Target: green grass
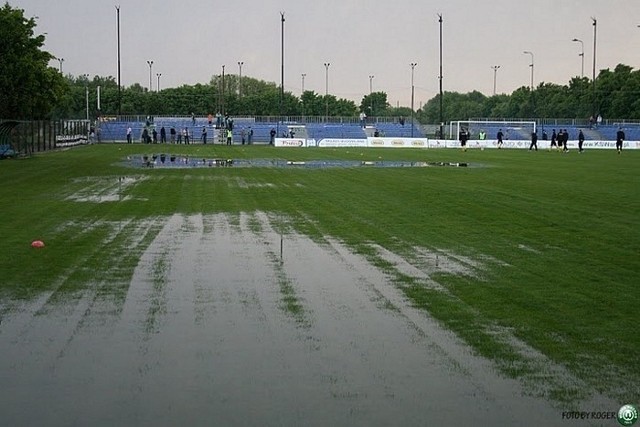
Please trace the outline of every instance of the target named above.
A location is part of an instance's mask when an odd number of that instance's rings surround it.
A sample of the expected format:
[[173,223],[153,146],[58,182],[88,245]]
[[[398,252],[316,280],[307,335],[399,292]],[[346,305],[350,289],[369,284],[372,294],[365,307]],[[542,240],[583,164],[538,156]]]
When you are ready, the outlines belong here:
[[[414,246],[444,249],[472,257],[486,255],[509,265],[491,263],[480,279],[441,274],[437,279],[449,292],[442,293],[398,276],[397,285],[416,306],[423,308],[473,346],[478,353],[493,359],[506,374],[521,378],[531,375],[531,364],[494,330],[506,330],[586,382],[592,388],[624,401],[637,401],[640,378],[640,341],[638,337],[640,265],[640,152],[590,151],[584,154],[495,150],[461,152],[454,150],[275,149],[271,147],[162,147],[165,151],[196,156],[234,158],[247,157],[298,160],[324,159],[468,161],[481,167],[466,168],[340,169],[306,170],[229,168],[166,170],[132,169],[121,164],[125,156],[158,150],[158,146],[102,145],[39,155],[30,159],[0,161],[2,219],[0,223],[1,293],[5,298],[30,298],[55,287],[57,278],[66,277],[64,286],[73,290],[99,278],[109,264],[117,264],[121,282],[129,278],[145,246],[158,230],[152,230],[131,250],[126,229],[106,245],[94,247],[108,237],[113,224],[180,213],[230,213],[261,211],[279,213],[293,221],[292,227],[316,240],[333,235],[375,261],[367,245],[371,241],[400,253]],[[136,184],[121,191],[129,198],[119,202],[94,203],[66,200],[68,196],[90,186],[117,188],[118,176],[137,177]],[[280,284],[285,310],[295,317],[305,317],[285,280]],[[43,251],[30,248],[33,239],[43,239],[48,246]],[[554,391],[554,395],[577,394],[570,389]]]

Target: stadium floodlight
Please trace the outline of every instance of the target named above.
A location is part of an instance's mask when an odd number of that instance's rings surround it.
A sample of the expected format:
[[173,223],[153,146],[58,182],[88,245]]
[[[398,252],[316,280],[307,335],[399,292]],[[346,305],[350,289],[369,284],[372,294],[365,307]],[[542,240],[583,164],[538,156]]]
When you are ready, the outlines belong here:
[[64,61],[64,58],[57,58],[57,59],[59,63],[59,71],[62,75],[63,72],[62,65]]
[[592,117],[597,117],[596,106],[595,81],[596,77],[596,57],[597,35],[597,20],[595,17],[591,17],[592,21],[593,29],[593,60],[592,83]]
[[526,51],[522,52],[525,54],[529,54],[531,57],[531,62],[529,66],[531,67],[531,81],[530,85],[531,91],[533,91],[534,85],[534,54],[530,51]]
[[575,38],[571,40],[574,42],[579,42],[581,45],[581,53],[579,53],[579,55],[581,58],[581,78],[584,77],[584,43],[582,40]]
[[329,68],[331,64],[329,62],[325,62],[327,63],[324,63],[325,69],[325,120],[329,119],[328,118],[328,78]]
[[410,64],[411,68],[411,136],[413,139],[414,127],[413,123],[414,121],[414,70],[417,65],[417,63],[412,63]]
[[496,93],[496,86],[497,74],[497,70],[502,66],[498,65],[497,65],[490,67],[492,68],[494,72],[493,87],[493,94],[495,97]]
[[153,91],[152,90],[152,68],[154,61],[152,60],[148,60],[146,61],[149,67],[149,92]]
[[162,73],[156,73],[157,79],[157,92],[160,92],[160,78],[162,75]]
[[238,93],[239,98],[243,97],[242,96],[242,67],[244,63],[243,61],[238,61],[239,71]]

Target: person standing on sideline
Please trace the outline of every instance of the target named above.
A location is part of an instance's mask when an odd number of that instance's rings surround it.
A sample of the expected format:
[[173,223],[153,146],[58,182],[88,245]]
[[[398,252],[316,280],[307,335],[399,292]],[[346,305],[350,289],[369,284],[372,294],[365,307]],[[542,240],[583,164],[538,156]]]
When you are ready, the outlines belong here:
[[250,126],[247,133],[248,139],[248,145],[252,145],[253,131],[253,130]]
[[275,128],[272,128],[270,131],[270,145],[273,145],[275,140],[276,132]]
[[461,144],[461,149],[464,151],[466,151],[466,145],[468,138],[468,134],[466,129],[462,128],[459,135],[459,139]]
[[152,131],[152,138],[153,144],[157,144],[158,139],[157,138],[158,134],[156,128],[155,130],[155,126]]
[[126,133],[127,143],[130,144],[132,143],[132,128],[129,126]]
[[227,145],[230,146],[232,145],[232,131],[233,130],[229,129],[227,131]]
[[555,129],[554,128],[551,136],[551,140],[549,149],[556,149],[558,148],[557,139],[557,134]]
[[536,152],[538,150],[537,143],[538,138],[537,133],[536,131],[533,131],[531,135],[531,141],[529,149],[530,152],[534,147]]
[[188,129],[186,126],[183,131],[183,136],[184,142],[185,144],[189,144],[189,134]]
[[166,131],[164,126],[162,126],[160,132],[160,142],[164,144],[165,142],[166,144]]
[[579,153],[581,153],[585,150],[583,150],[583,145],[585,138],[582,129],[579,130],[578,139],[578,143]]
[[626,137],[622,127],[620,127],[617,132],[616,137],[616,149],[618,154],[620,154],[622,150],[623,144],[624,141]]
[[173,144],[175,143],[176,134],[176,130],[174,126],[172,126],[170,130],[170,143]]
[[569,135],[567,129],[563,129],[562,133],[563,133],[562,141],[563,143],[563,153],[567,153],[569,152],[568,145]]
[[201,137],[203,144],[206,145],[207,143],[207,131],[205,126],[202,127],[202,132]]
[[503,139],[504,135],[502,131],[502,129],[500,129],[497,134],[497,148],[500,150],[503,144]]
[[245,145],[246,139],[246,131],[244,127],[241,130],[241,141],[242,145]]

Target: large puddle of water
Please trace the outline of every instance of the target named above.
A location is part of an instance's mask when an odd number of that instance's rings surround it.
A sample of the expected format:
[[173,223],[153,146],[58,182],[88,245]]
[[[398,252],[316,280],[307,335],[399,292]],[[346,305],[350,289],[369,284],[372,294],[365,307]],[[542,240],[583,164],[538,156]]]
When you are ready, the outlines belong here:
[[[5,425],[466,425],[561,425],[561,412],[547,401],[527,396],[519,382],[500,376],[489,361],[474,356],[470,349],[421,310],[414,309],[385,274],[338,241],[328,238],[321,244],[294,233],[282,236],[276,230],[282,218],[257,214],[173,216],[143,228],[162,228],[142,253],[125,296],[118,305],[95,289],[64,297],[48,295],[4,310],[0,331],[2,354],[0,361],[0,412]],[[378,246],[374,248],[401,271],[429,282],[431,272],[473,275],[473,262],[450,254],[422,251],[420,264],[411,262]]]
[[264,167],[287,168],[308,168],[312,169],[323,168],[353,168],[357,167],[378,168],[421,167],[468,167],[469,163],[448,162],[404,161],[391,161],[387,160],[367,161],[337,160],[320,160],[296,161],[281,159],[238,159],[216,158],[205,158],[194,156],[185,156],[161,153],[148,155],[136,155],[127,157],[127,163],[134,167],[157,168],[192,168],[231,167]]

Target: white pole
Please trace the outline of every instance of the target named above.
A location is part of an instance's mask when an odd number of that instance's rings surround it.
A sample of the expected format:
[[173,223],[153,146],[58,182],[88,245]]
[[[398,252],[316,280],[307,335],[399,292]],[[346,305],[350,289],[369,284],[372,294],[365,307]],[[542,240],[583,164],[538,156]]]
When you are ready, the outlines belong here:
[[100,104],[101,98],[100,100],[101,86],[97,86],[97,109],[99,112],[101,108]]

